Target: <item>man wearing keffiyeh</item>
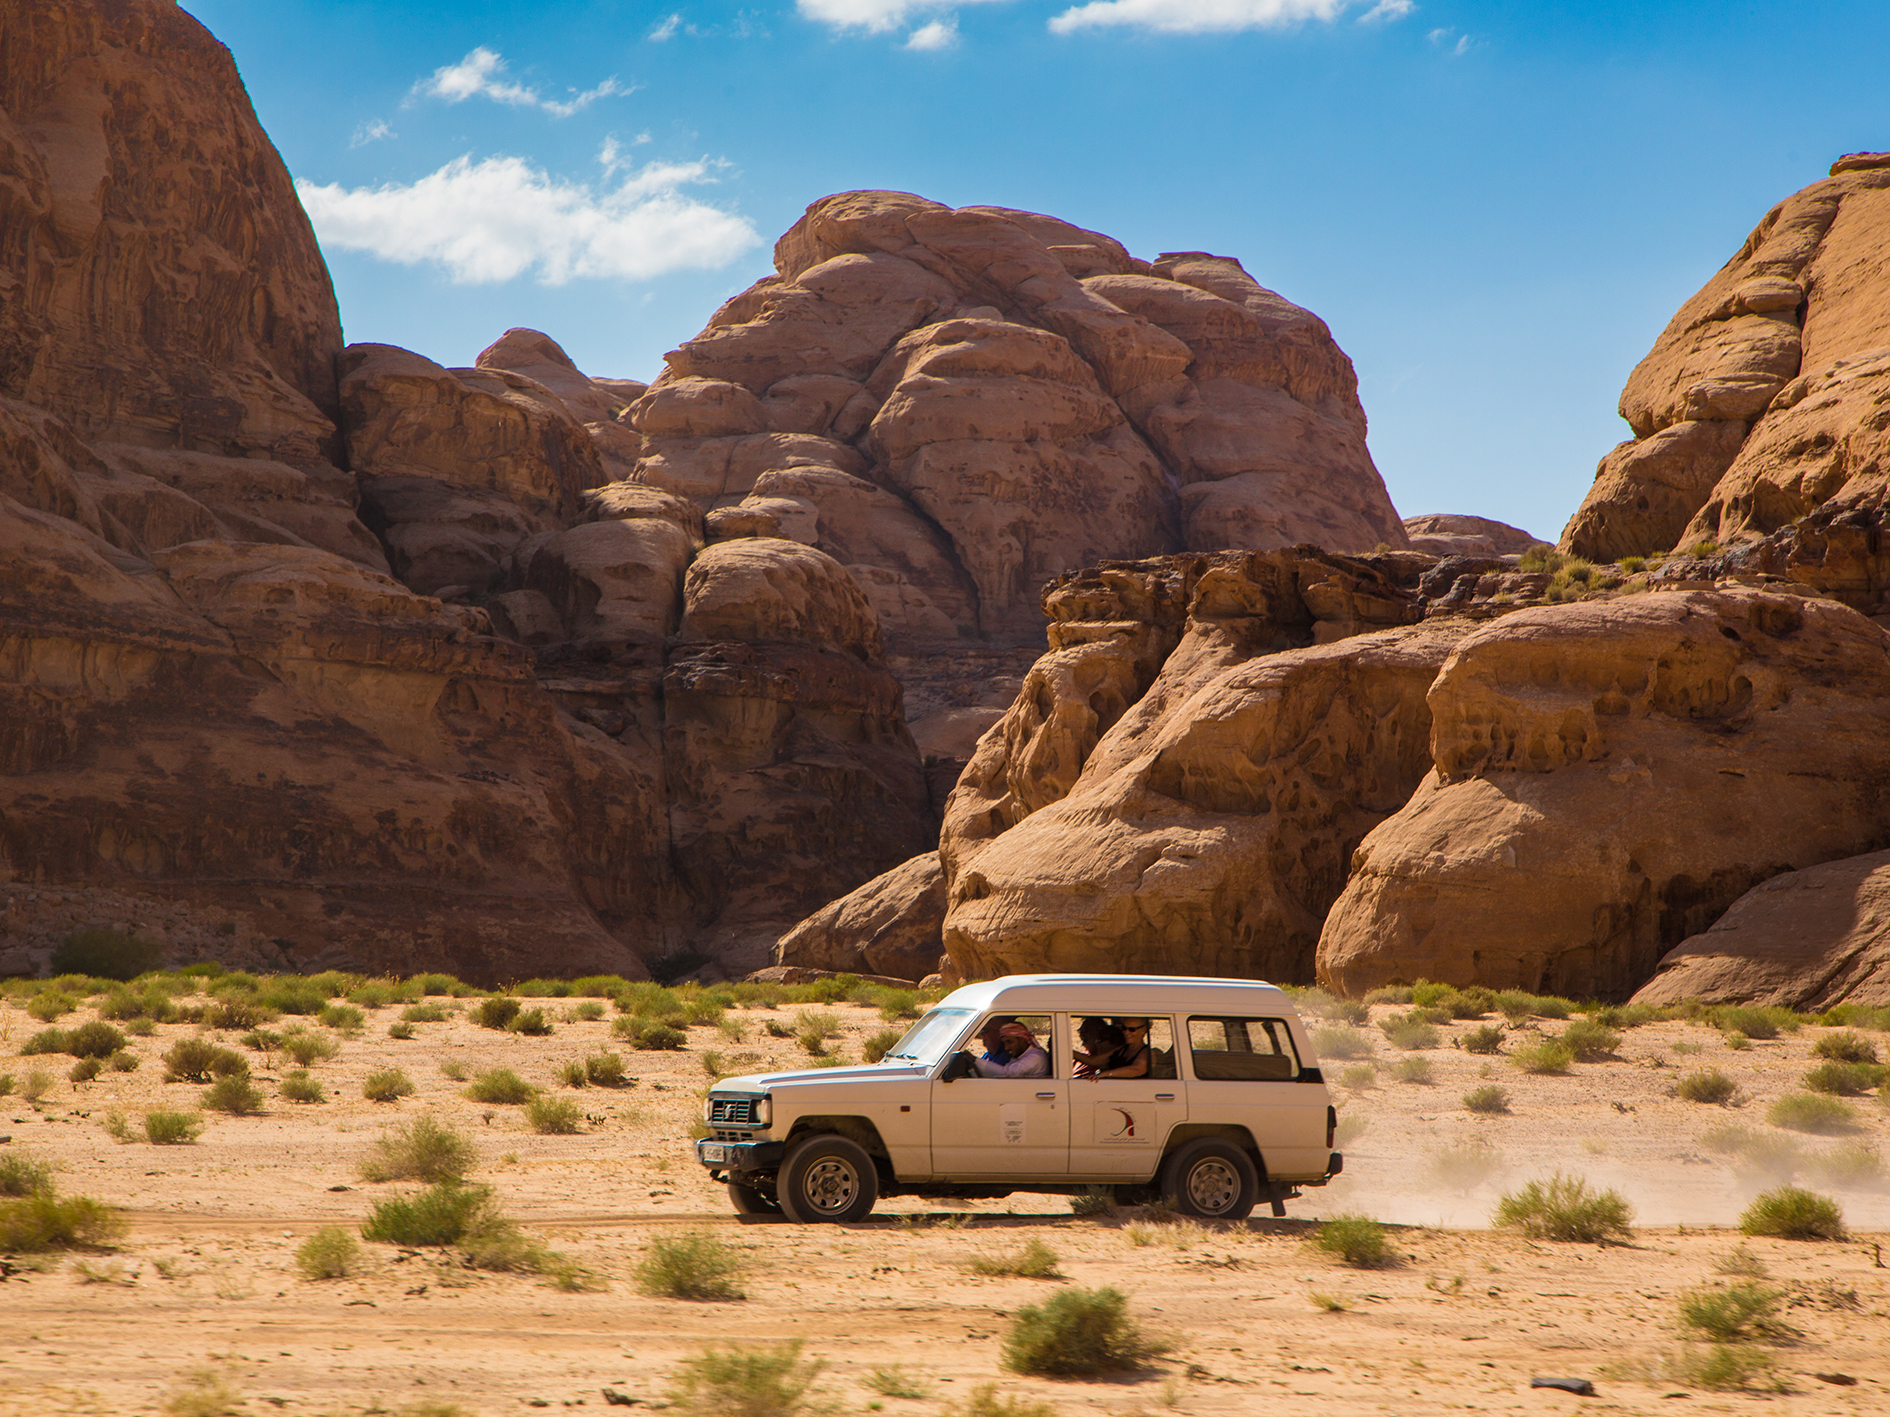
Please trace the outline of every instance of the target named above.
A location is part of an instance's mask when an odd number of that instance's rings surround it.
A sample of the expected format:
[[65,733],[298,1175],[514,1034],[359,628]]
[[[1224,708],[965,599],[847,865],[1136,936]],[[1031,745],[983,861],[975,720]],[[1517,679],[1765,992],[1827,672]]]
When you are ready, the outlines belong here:
[[[986,1055],[974,1061],[978,1074],[985,1077],[1044,1077],[1049,1075],[1050,1069],[1048,1054],[1036,1041],[1033,1033],[1027,1026],[1013,1019],[994,1019],[987,1023],[980,1036],[989,1049]],[[997,1061],[997,1055],[1000,1049],[1008,1056],[1008,1061]]]

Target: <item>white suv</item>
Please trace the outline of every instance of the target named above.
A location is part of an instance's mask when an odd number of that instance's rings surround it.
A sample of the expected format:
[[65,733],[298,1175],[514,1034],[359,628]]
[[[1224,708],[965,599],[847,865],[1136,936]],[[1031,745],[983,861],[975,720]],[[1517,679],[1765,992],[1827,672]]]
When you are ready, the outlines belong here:
[[[1331,1149],[1337,1117],[1305,1029],[1288,997],[1274,985],[1223,979],[1097,975],[1026,975],[967,985],[922,1016],[879,1064],[724,1078],[713,1086],[705,1108],[709,1137],[696,1143],[697,1157],[744,1215],[781,1214],[799,1223],[860,1221],[882,1195],[991,1199],[1019,1191],[1067,1194],[1111,1186],[1125,1202],[1158,1194],[1183,1214],[1212,1219],[1242,1219],[1263,1199],[1281,1216],[1285,1201],[1341,1172],[1342,1157]],[[1083,1076],[1073,1061],[1081,1026],[1091,1020],[1148,1020],[1146,1061],[1122,1070],[1139,1076]],[[1047,1052],[1041,1076],[982,1076],[971,1049],[989,1024],[1019,1022]]]

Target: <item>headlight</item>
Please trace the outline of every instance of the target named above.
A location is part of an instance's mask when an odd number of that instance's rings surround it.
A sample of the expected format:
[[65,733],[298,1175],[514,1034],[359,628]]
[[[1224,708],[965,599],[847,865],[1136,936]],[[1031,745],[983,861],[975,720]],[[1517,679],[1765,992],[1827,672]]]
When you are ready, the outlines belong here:
[[772,1100],[770,1095],[764,1093],[756,1100],[755,1109],[756,1125],[758,1129],[766,1130],[771,1126],[772,1118]]

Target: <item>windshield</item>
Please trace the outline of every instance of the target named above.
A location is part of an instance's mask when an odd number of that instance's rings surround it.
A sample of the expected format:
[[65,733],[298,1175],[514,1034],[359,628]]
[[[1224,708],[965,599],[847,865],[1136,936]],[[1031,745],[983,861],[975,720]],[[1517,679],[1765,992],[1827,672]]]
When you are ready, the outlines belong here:
[[955,1043],[973,1014],[973,1010],[958,1008],[930,1010],[913,1025],[899,1042],[885,1054],[886,1059],[908,1060],[924,1064],[936,1062]]

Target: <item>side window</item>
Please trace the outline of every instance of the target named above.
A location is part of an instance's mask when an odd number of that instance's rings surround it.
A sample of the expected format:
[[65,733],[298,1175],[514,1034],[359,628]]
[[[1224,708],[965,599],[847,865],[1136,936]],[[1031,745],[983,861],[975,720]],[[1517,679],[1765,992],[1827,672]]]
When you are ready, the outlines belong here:
[[1149,1022],[1148,1043],[1151,1051],[1148,1077],[1158,1079],[1174,1079],[1178,1077],[1178,1072],[1174,1048],[1173,1026],[1170,1018],[1154,1017]]
[[[992,1025],[1019,1024],[1029,1030],[1033,1046],[1046,1054],[1047,1075],[1053,1077],[1060,1076],[1058,1061],[1053,1054],[1052,1015],[1033,1015],[995,1014],[981,1020],[977,1028],[963,1046],[975,1057],[989,1058],[993,1056],[983,1036]],[[997,1061],[1015,1061],[1022,1053],[1007,1050],[1005,1058]]]
[[1199,1080],[1286,1081],[1296,1077],[1300,1065],[1286,1022],[1279,1019],[1213,1017],[1192,1017],[1187,1021],[1194,1078]]

